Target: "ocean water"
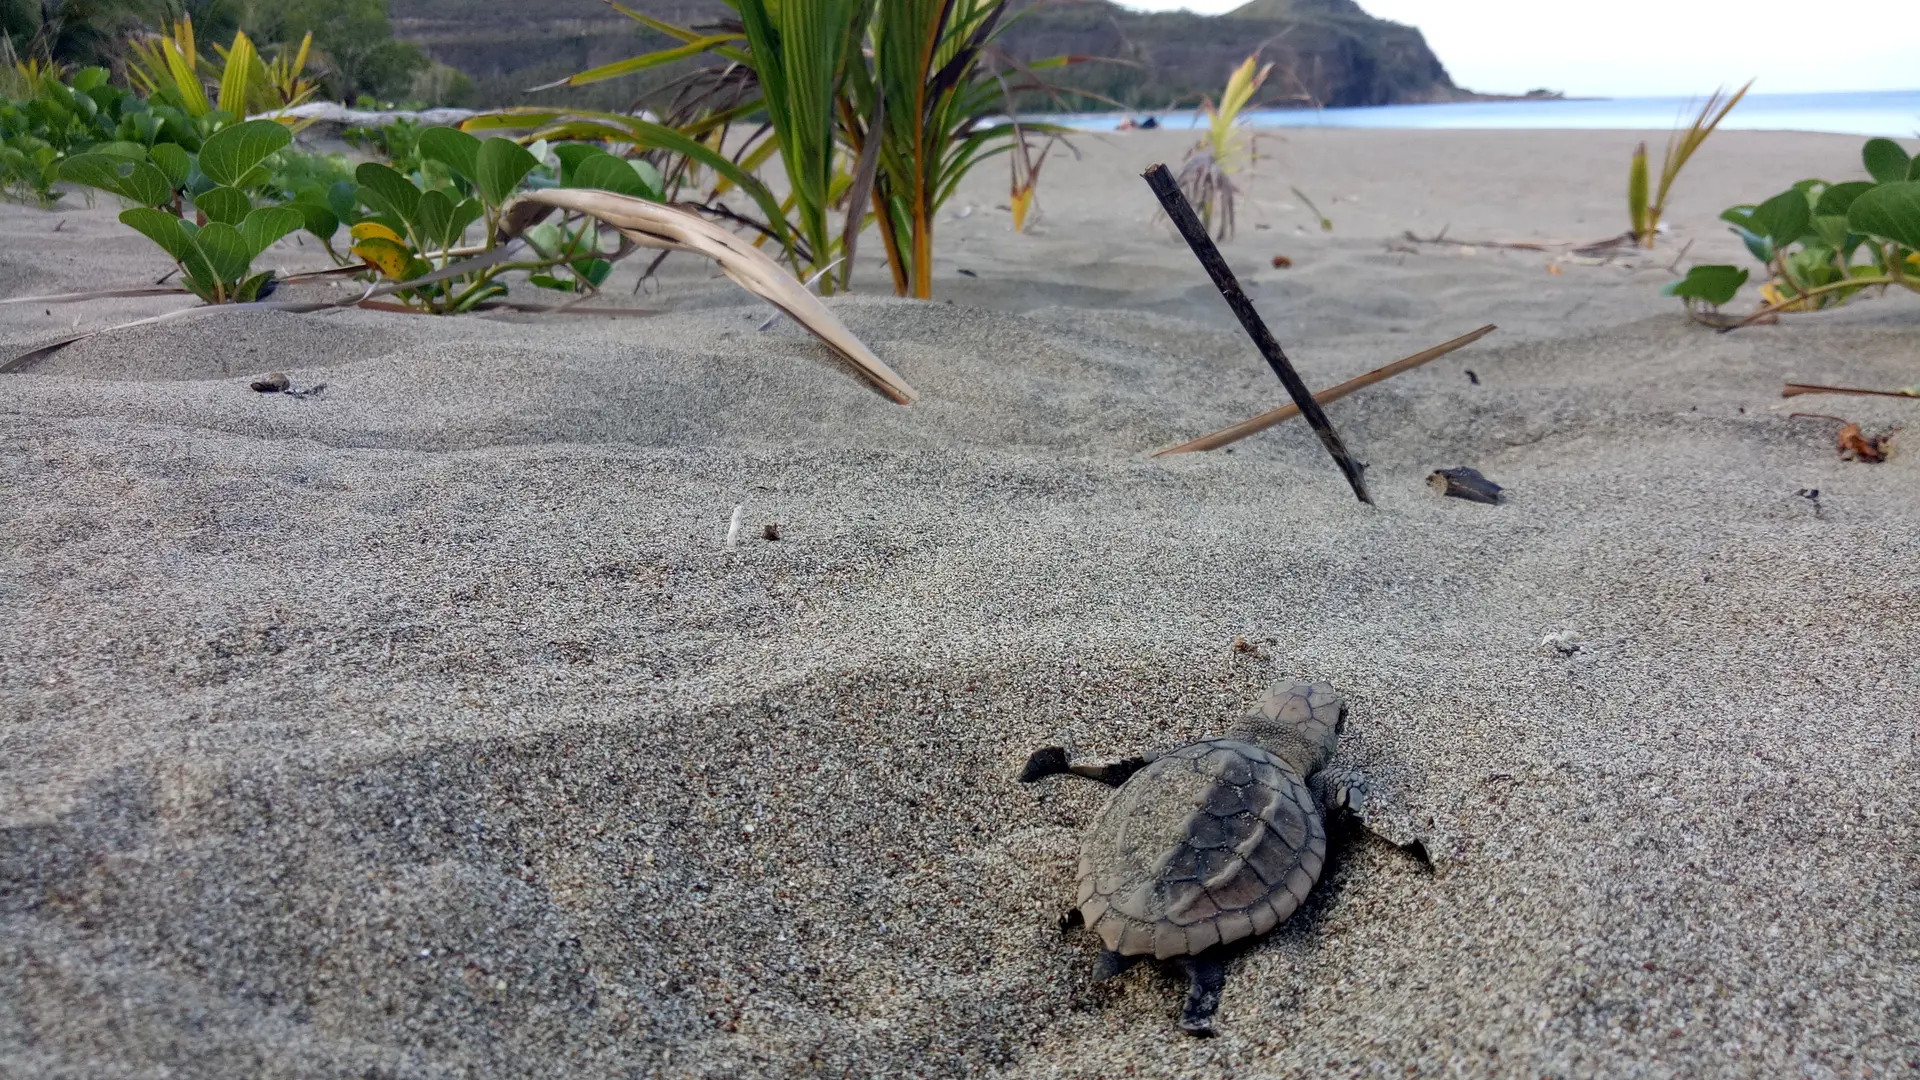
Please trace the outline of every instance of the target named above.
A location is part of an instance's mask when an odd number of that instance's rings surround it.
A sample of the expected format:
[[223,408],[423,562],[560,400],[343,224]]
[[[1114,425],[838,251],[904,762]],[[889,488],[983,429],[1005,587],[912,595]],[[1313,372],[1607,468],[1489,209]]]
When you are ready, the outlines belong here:
[[[1579,100],[1530,100],[1348,108],[1255,110],[1245,114],[1250,124],[1261,127],[1327,127],[1445,129],[1602,129],[1665,130],[1690,122],[1704,102],[1703,98],[1645,97]],[[1920,90],[1747,95],[1722,124],[1724,129],[1791,130],[1905,138],[1920,137],[1920,94]],[[1065,118],[1050,118],[1084,130],[1114,130],[1125,114],[1081,114]],[[1199,118],[1193,110],[1157,114],[1162,126],[1180,129],[1198,126]]]

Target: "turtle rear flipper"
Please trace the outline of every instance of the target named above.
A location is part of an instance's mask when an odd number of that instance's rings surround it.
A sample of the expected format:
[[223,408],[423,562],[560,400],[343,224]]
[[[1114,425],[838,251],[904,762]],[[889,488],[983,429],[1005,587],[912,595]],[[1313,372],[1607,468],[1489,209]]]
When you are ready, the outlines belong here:
[[1143,957],[1139,955],[1126,955],[1107,949],[1102,949],[1097,957],[1092,974],[1092,981],[1103,982],[1119,975],[1135,966]]
[[1225,974],[1225,965],[1219,957],[1202,953],[1180,958],[1180,964],[1189,978],[1189,991],[1182,1010],[1180,1026],[1183,1031],[1198,1037],[1209,1037],[1216,1034],[1212,1019],[1220,1004]]

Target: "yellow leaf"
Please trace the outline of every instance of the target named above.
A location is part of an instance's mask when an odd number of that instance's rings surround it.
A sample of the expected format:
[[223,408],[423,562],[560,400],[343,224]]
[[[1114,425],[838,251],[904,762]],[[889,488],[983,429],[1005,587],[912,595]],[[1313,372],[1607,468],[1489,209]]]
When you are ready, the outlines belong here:
[[403,280],[411,259],[411,253],[404,245],[380,236],[372,236],[354,245],[351,249],[351,253],[378,269],[389,280]]
[[1029,185],[1012,190],[1011,195],[1011,207],[1013,219],[1014,232],[1023,232],[1026,218],[1034,199],[1034,186]]
[[405,242],[404,238],[387,226],[375,221],[364,221],[351,226],[350,235],[356,242],[372,238],[384,239],[403,246]]

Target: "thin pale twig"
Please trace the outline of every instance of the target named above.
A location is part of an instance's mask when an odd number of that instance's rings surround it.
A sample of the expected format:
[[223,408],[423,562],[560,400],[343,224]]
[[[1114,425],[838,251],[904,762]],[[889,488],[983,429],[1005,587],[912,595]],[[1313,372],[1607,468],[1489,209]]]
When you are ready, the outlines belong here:
[[[1470,333],[1366,373],[1315,394],[1314,401],[1322,405],[1330,404],[1368,386],[1416,368],[1474,342],[1497,328],[1490,324]],[[1300,415],[1299,406],[1289,403],[1250,419],[1171,448],[1156,451],[1155,456],[1214,450],[1223,447]]]

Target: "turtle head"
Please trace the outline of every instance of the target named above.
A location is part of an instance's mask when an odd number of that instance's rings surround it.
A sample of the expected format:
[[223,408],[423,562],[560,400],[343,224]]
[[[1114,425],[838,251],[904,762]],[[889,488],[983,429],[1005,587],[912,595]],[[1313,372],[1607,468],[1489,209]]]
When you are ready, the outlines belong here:
[[1324,768],[1335,753],[1346,715],[1345,701],[1327,682],[1315,683],[1275,683],[1255,707],[1227,734],[1231,737],[1260,746],[1292,766],[1304,778]]

